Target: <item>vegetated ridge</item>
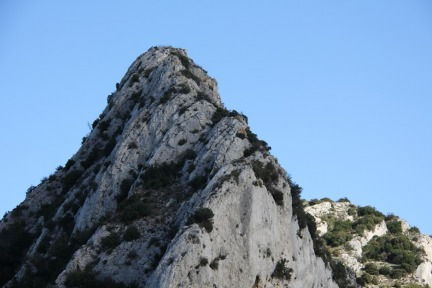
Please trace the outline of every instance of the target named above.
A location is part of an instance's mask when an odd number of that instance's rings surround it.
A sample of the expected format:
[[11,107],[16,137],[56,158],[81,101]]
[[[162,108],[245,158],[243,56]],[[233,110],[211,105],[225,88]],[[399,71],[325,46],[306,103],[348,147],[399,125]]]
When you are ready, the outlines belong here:
[[396,287],[419,288],[432,286],[432,240],[430,236],[421,234],[418,228],[410,227],[408,223],[393,214],[385,215],[370,206],[361,207],[353,205],[348,199],[344,198],[335,202],[327,198],[319,200],[315,199],[305,202],[306,212],[313,216],[317,224],[318,233],[324,241],[327,250],[335,261],[338,261],[357,278],[357,283],[363,287]]

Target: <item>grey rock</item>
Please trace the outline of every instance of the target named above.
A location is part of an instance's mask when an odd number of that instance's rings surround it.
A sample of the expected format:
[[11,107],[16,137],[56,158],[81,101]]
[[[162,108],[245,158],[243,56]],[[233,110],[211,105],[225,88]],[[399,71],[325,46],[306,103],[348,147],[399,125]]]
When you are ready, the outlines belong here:
[[[190,59],[184,50],[170,47],[154,47],[136,59],[118,85],[117,90],[108,97],[108,106],[102,113],[82,146],[67,165],[30,192],[22,204],[22,215],[18,217],[8,214],[0,224],[0,229],[6,230],[20,220],[33,237],[29,248],[17,268],[14,278],[2,287],[13,287],[15,281],[21,282],[34,276],[40,267],[34,264],[36,258],[47,264],[55,287],[65,287],[67,276],[76,271],[92,270],[97,279],[109,279],[127,284],[134,283],[141,287],[336,287],[330,268],[315,254],[313,241],[307,228],[299,228],[297,216],[293,214],[290,180],[263,143],[250,132],[245,115],[225,109],[218,94],[216,81]],[[195,212],[203,208],[209,208],[215,216],[203,221],[191,221]],[[285,267],[292,269],[290,277],[275,277],[275,268],[282,259],[286,259]],[[253,169],[257,163],[274,169],[270,180],[266,180]],[[126,241],[125,233],[133,224],[139,235]],[[60,243],[69,248],[62,254],[55,249]]]

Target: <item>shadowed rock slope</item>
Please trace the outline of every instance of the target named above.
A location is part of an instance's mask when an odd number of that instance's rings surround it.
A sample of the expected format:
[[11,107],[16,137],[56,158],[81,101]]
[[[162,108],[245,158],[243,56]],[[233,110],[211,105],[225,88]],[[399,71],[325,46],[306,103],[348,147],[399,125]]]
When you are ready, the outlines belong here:
[[108,99],[107,107],[93,124],[93,131],[83,139],[82,147],[66,164],[35,187],[30,188],[24,201],[0,221],[0,287],[255,287],[338,287],[333,279],[330,262],[324,263],[325,252],[314,237],[313,224],[303,210],[300,199],[300,187],[291,182],[288,176],[269,153],[269,147],[249,130],[246,116],[225,109],[217,93],[217,83],[207,73],[188,58],[184,50],[167,47],[154,47],[136,59]]

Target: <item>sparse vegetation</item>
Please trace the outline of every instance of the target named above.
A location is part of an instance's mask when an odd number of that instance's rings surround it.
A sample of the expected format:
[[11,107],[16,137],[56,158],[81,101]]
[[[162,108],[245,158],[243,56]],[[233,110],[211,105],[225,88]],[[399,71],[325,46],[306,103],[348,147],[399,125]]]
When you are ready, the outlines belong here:
[[420,231],[418,227],[414,226],[410,228],[409,231],[411,233],[416,234],[420,234]]
[[94,288],[98,287],[113,288],[136,288],[139,286],[136,284],[126,284],[115,281],[108,277],[103,278],[98,280],[96,273],[89,269],[85,269],[84,271],[78,270],[69,273],[66,278],[65,284],[67,288]]
[[153,214],[153,206],[148,203],[143,202],[140,196],[135,194],[121,202],[119,206],[119,213],[121,222],[129,223],[137,219],[148,216]]
[[190,187],[191,187],[193,191],[197,191],[203,188],[204,188],[207,183],[207,177],[205,176],[197,176],[188,183]]
[[163,104],[169,101],[174,94],[187,94],[191,91],[189,86],[187,84],[183,83],[176,86],[169,88],[159,100],[159,104]]
[[104,251],[110,251],[114,249],[121,243],[121,239],[118,233],[115,232],[111,232],[110,234],[101,239],[101,246]]
[[81,176],[83,172],[82,170],[73,170],[66,174],[62,180],[63,187],[63,191],[67,191],[74,186],[77,181]]
[[130,178],[123,179],[120,185],[120,192],[117,197],[117,202],[119,203],[123,201],[123,200],[127,198],[129,191],[134,181],[134,180]]
[[367,274],[369,273],[364,273],[358,278],[357,279],[357,283],[363,286],[367,285],[368,284],[378,284],[376,278],[371,275]]
[[128,149],[137,149],[138,147],[139,146],[135,143],[137,142],[130,142],[128,145]]
[[279,177],[279,173],[277,169],[271,161],[264,165],[261,161],[252,161],[252,167],[254,172],[257,178],[261,179],[266,187],[266,189],[270,192],[274,199],[276,204],[282,206],[284,200],[284,196],[282,192],[273,186],[278,183]]
[[350,282],[350,272],[347,267],[342,264],[341,262],[331,259],[330,261],[330,265],[333,273],[333,280],[342,288],[356,288],[357,286]]
[[131,86],[135,83],[139,81],[139,75],[137,74],[133,74],[130,79],[130,83],[129,86]]
[[179,59],[181,63],[186,69],[190,69],[191,67],[191,63],[188,57],[184,55],[179,52],[175,51],[172,51],[172,55],[177,56]]
[[190,217],[187,224],[191,224],[195,223],[199,225],[201,227],[205,228],[208,233],[210,233],[213,229],[213,220],[214,214],[212,210],[208,208],[198,208]]
[[256,134],[252,132],[251,132],[249,128],[246,129],[246,134],[247,138],[251,144],[251,147],[245,150],[244,153],[244,157],[247,157],[251,155],[257,151],[265,152],[270,150],[271,149],[265,141],[261,140],[259,140]]
[[180,171],[184,163],[182,162],[176,163],[172,162],[170,163],[164,163],[160,165],[154,166],[149,167],[140,177],[143,181],[143,188],[150,188],[155,189],[165,187],[174,184],[176,181]]
[[272,277],[284,280],[291,280],[293,270],[294,269],[287,267],[288,260],[286,259],[282,259],[277,262],[274,272],[272,273]]
[[181,74],[187,78],[191,79],[197,83],[199,85],[201,81],[201,79],[195,75],[189,70],[188,69],[184,69],[180,71]]
[[202,258],[201,256],[199,265],[202,266],[207,266],[209,262],[207,258],[203,257]]
[[26,231],[24,222],[17,221],[1,231],[0,234],[0,251],[4,251],[0,255],[0,286],[4,285],[7,281],[11,279],[16,272],[21,262],[27,251],[34,239],[33,235]]
[[213,270],[218,270],[219,264],[219,257],[216,258],[210,263],[209,267]]
[[139,231],[135,225],[130,225],[126,230],[123,236],[123,240],[128,241],[132,241],[140,238],[141,235]]

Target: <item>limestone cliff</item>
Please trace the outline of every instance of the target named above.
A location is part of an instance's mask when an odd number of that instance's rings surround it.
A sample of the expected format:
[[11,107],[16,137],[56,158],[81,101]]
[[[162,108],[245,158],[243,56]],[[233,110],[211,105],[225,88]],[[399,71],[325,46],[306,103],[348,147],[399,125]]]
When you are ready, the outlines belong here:
[[1,271],[0,286],[5,287],[278,287],[339,287],[333,280],[330,263],[323,261],[326,257],[309,227],[313,226],[303,209],[299,197],[300,188],[291,181],[288,176],[269,153],[269,147],[249,130],[246,116],[224,108],[217,91],[217,83],[201,68],[188,58],[184,50],[167,47],[154,47],[136,59],[108,99],[107,107],[93,124],[93,130],[83,140],[82,147],[66,164],[36,186],[29,189],[25,201],[4,217],[0,224]]

